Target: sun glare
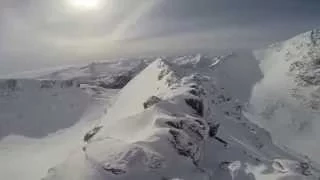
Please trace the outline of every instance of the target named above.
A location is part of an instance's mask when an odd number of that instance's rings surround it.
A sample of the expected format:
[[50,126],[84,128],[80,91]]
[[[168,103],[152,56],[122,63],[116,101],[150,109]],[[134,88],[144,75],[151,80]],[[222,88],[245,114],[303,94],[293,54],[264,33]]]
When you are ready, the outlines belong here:
[[94,10],[99,9],[99,8],[101,4],[101,0],[68,0],[69,5],[74,8],[80,10]]

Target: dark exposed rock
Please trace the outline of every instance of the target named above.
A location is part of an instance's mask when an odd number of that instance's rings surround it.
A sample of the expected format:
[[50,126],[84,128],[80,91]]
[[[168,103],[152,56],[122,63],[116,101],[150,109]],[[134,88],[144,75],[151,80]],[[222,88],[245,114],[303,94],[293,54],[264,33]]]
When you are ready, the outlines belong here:
[[116,77],[113,84],[113,89],[120,89],[124,87],[132,78],[132,75],[128,74],[129,75],[121,75]]
[[170,87],[172,86],[176,83],[176,79],[174,78],[167,78],[166,81],[167,86]]
[[198,97],[200,96],[199,90],[198,92],[196,89],[192,89],[188,92],[191,94]]
[[181,138],[180,132],[179,132],[175,130],[170,129],[169,132],[172,135],[173,139],[174,140],[170,141],[174,146],[176,150],[177,150],[180,155],[192,158],[192,157],[190,149],[184,148],[180,140]]
[[227,101],[227,99],[224,95],[220,95],[216,98],[218,98],[219,103],[222,103]]
[[289,68],[289,72],[291,72],[303,69],[304,68],[306,64],[302,62],[298,61],[297,61],[293,63],[292,63]]
[[204,123],[200,120],[196,119],[195,122],[197,122],[200,126],[204,127]]
[[318,29],[314,29],[316,30],[312,30],[311,33],[310,37],[311,41],[313,44],[314,45],[318,45],[320,42],[320,30]]
[[111,88],[112,86],[110,84],[103,81],[99,81],[97,84],[98,86],[106,89],[113,89]]
[[146,109],[154,105],[155,104],[159,103],[161,100],[159,97],[155,96],[151,96],[143,105],[144,109]]
[[193,137],[194,138],[198,140],[203,140],[205,136],[206,133],[207,135],[206,128],[203,123],[199,120],[190,121],[186,120],[182,120],[180,121],[169,121],[165,123],[168,125],[168,126],[178,130],[184,130],[188,135]]
[[83,139],[85,142],[88,142],[93,136],[97,134],[102,127],[103,126],[98,126],[94,128],[93,129],[86,133]]
[[118,76],[114,76],[111,80],[111,82],[99,81],[98,80],[97,85],[103,88],[108,89],[120,89],[124,87],[132,78],[133,76],[129,73],[127,74],[123,74]]
[[72,80],[64,80],[66,81],[62,81],[60,85],[61,88],[68,88],[73,87],[74,83],[74,81]]
[[213,137],[211,138],[216,137],[217,134],[220,126],[220,124],[212,124],[214,125],[209,125],[209,137]]
[[196,157],[196,153],[199,151],[199,147],[192,142],[191,141],[187,142],[182,142],[185,140],[183,134],[180,132],[176,130],[170,129],[169,132],[172,136],[172,139],[169,140],[173,146],[177,151],[178,154],[182,156],[184,156],[191,159],[194,165],[197,166],[199,162],[199,159]]
[[162,167],[164,166],[164,162],[163,158],[162,158],[158,156],[154,155],[150,157],[149,156],[148,162],[149,160],[148,167],[149,168],[154,170],[155,169],[163,168]]
[[166,122],[167,125],[173,128],[180,129],[184,128],[183,127],[182,121],[177,122],[171,121]]
[[226,170],[228,170],[229,165],[233,162],[225,161],[223,161],[219,163],[219,168]]
[[189,90],[189,93],[195,96],[200,97],[201,95],[205,95],[206,94],[204,90],[205,89],[199,88],[191,88],[193,89]]
[[190,88],[198,90],[199,89],[198,85],[194,84],[193,83],[190,87]]
[[10,79],[6,80],[6,85],[9,90],[14,91],[17,89],[17,84],[18,84],[17,80],[13,79]]
[[103,169],[106,171],[111,173],[115,175],[120,175],[126,173],[126,171],[118,168],[114,168],[110,166],[112,165],[106,165],[108,166],[104,166]]
[[310,170],[310,165],[309,164],[305,162],[301,162],[300,164],[301,172],[303,175],[308,176],[312,175],[311,171]]
[[300,75],[297,77],[301,79],[299,80],[301,80],[305,83],[302,85],[307,86],[312,86],[319,85],[320,83],[320,77],[316,76],[317,75],[313,75],[301,74],[303,75]]
[[196,99],[185,99],[185,101],[190,107],[196,111],[198,115],[203,116],[204,114],[204,106],[202,100]]
[[224,147],[227,147],[228,145],[228,143],[224,140],[219,137],[216,136],[215,139],[224,145]]
[[55,80],[42,80],[40,83],[40,88],[45,88],[46,89],[53,88],[55,86],[56,82]]
[[165,69],[166,70],[162,70],[159,74],[158,79],[159,81],[163,79],[165,75],[166,76],[169,72],[169,71]]

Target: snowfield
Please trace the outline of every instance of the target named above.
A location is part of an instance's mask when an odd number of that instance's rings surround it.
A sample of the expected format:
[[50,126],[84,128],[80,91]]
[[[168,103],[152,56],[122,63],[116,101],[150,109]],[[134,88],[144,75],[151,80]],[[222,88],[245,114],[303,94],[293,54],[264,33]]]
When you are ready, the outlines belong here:
[[172,57],[132,59],[63,68],[46,74],[42,72],[25,79],[14,77],[0,80],[0,179],[25,180],[111,180],[115,179],[132,180],[140,179],[171,180],[249,180],[281,180],[285,179],[304,180],[317,180],[320,176],[318,169],[317,121],[319,117],[317,106],[318,78],[317,62],[320,57],[319,50],[319,31],[312,31],[270,48],[256,53],[264,77],[254,87],[249,105],[247,102],[251,92],[251,86],[260,76],[253,59],[248,53],[230,53],[214,57],[199,55]]

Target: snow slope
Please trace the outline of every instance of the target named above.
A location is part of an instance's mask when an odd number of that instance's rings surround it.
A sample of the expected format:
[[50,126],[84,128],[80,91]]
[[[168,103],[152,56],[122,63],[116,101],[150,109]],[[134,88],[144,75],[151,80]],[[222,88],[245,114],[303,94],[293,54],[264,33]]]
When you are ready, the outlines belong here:
[[260,67],[263,73],[264,77],[254,88],[251,100],[252,110],[256,117],[254,119],[255,121],[270,132],[274,141],[283,148],[289,148],[290,150],[302,155],[305,155],[317,163],[320,163],[320,143],[319,139],[320,117],[320,30],[316,29],[297,36],[284,42],[276,44],[265,50],[256,51],[256,58],[260,61]]

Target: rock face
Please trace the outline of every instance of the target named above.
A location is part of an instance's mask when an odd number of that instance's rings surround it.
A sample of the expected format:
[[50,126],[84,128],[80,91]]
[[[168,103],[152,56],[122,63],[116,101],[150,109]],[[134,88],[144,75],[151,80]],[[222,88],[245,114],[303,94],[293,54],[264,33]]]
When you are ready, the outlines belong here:
[[89,142],[92,137],[97,134],[102,127],[103,126],[98,126],[96,127],[95,127],[90,131],[86,133],[83,139],[85,142]]
[[159,103],[161,100],[161,99],[156,96],[151,96],[144,104],[143,103],[144,109],[146,109],[154,105],[155,104]]

